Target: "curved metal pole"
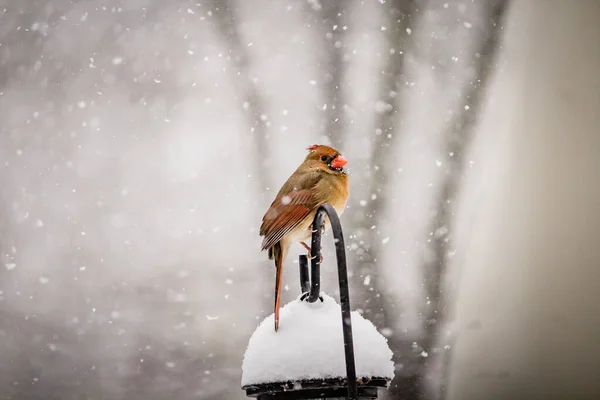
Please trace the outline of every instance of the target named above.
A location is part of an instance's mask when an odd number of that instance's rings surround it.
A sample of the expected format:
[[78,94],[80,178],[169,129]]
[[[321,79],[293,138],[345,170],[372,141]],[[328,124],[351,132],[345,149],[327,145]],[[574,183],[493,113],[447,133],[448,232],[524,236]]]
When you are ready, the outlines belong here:
[[[344,239],[339,217],[333,206],[329,204],[323,204],[317,210],[313,224],[311,251],[313,255],[311,261],[310,292],[306,298],[308,302],[312,303],[319,299],[320,289],[320,256],[312,249],[318,249],[320,255],[322,229],[324,218],[324,214],[328,214],[334,237],[338,270],[342,323],[348,387],[348,400],[354,400],[358,398],[353,344],[349,290]],[[300,256],[300,275],[302,291],[306,293],[308,286],[307,256]]]

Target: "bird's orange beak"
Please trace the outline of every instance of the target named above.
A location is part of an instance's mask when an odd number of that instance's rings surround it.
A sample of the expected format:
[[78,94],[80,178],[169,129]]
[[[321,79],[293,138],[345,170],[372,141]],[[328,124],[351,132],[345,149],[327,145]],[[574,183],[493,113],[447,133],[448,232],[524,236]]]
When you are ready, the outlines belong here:
[[342,155],[338,155],[332,160],[331,165],[334,168],[341,168],[345,166],[347,164],[348,160],[344,157]]

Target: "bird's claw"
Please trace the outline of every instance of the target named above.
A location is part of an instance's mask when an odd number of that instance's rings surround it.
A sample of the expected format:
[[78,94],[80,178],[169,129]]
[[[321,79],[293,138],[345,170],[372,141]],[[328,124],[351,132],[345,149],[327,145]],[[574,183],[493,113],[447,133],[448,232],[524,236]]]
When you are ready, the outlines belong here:
[[[311,247],[306,244],[307,243],[301,242],[300,242],[302,246],[306,249],[308,253],[307,255],[308,259],[312,260],[312,259],[316,258],[316,254],[314,257],[311,252]],[[320,264],[322,263],[324,258],[323,257],[321,253],[319,253],[320,260],[319,263]]]
[[[324,233],[326,229],[326,225],[324,223],[321,227],[321,232]],[[315,233],[319,230],[313,228],[312,230],[311,228],[311,233]]]
[[[322,264],[322,263],[324,259],[324,256],[323,258],[322,253],[319,253],[319,260],[318,264]],[[316,255],[314,256],[311,255],[309,251],[308,257],[311,261],[312,260],[316,258]]]

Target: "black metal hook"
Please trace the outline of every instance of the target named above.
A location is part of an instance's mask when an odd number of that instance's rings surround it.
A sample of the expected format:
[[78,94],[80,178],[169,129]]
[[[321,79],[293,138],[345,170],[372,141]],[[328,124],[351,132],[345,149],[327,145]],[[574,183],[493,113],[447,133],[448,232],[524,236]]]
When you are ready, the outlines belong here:
[[329,218],[334,237],[338,270],[338,274],[342,320],[348,391],[348,400],[358,399],[355,365],[352,331],[350,304],[345,248],[343,233],[339,217],[333,206],[326,203],[318,208],[312,225],[311,254],[311,275],[308,274],[307,255],[301,255],[299,260],[301,289],[304,294],[301,299],[313,303],[320,297],[320,257],[322,228],[325,213]]

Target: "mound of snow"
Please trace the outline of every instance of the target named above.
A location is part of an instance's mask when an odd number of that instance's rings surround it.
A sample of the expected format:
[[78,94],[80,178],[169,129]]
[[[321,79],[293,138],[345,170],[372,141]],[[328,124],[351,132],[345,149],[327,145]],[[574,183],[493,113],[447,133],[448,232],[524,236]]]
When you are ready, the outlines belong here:
[[[319,301],[312,304],[298,299],[287,304],[280,310],[280,326],[278,332],[274,332],[274,315],[272,314],[263,320],[250,338],[242,366],[242,386],[256,384],[317,379],[346,378],[346,371],[340,307],[334,299],[322,293],[323,302]],[[356,372],[357,378],[393,378],[394,368],[392,353],[387,344],[387,339],[377,331],[374,325],[356,312],[352,312],[352,322]]]

